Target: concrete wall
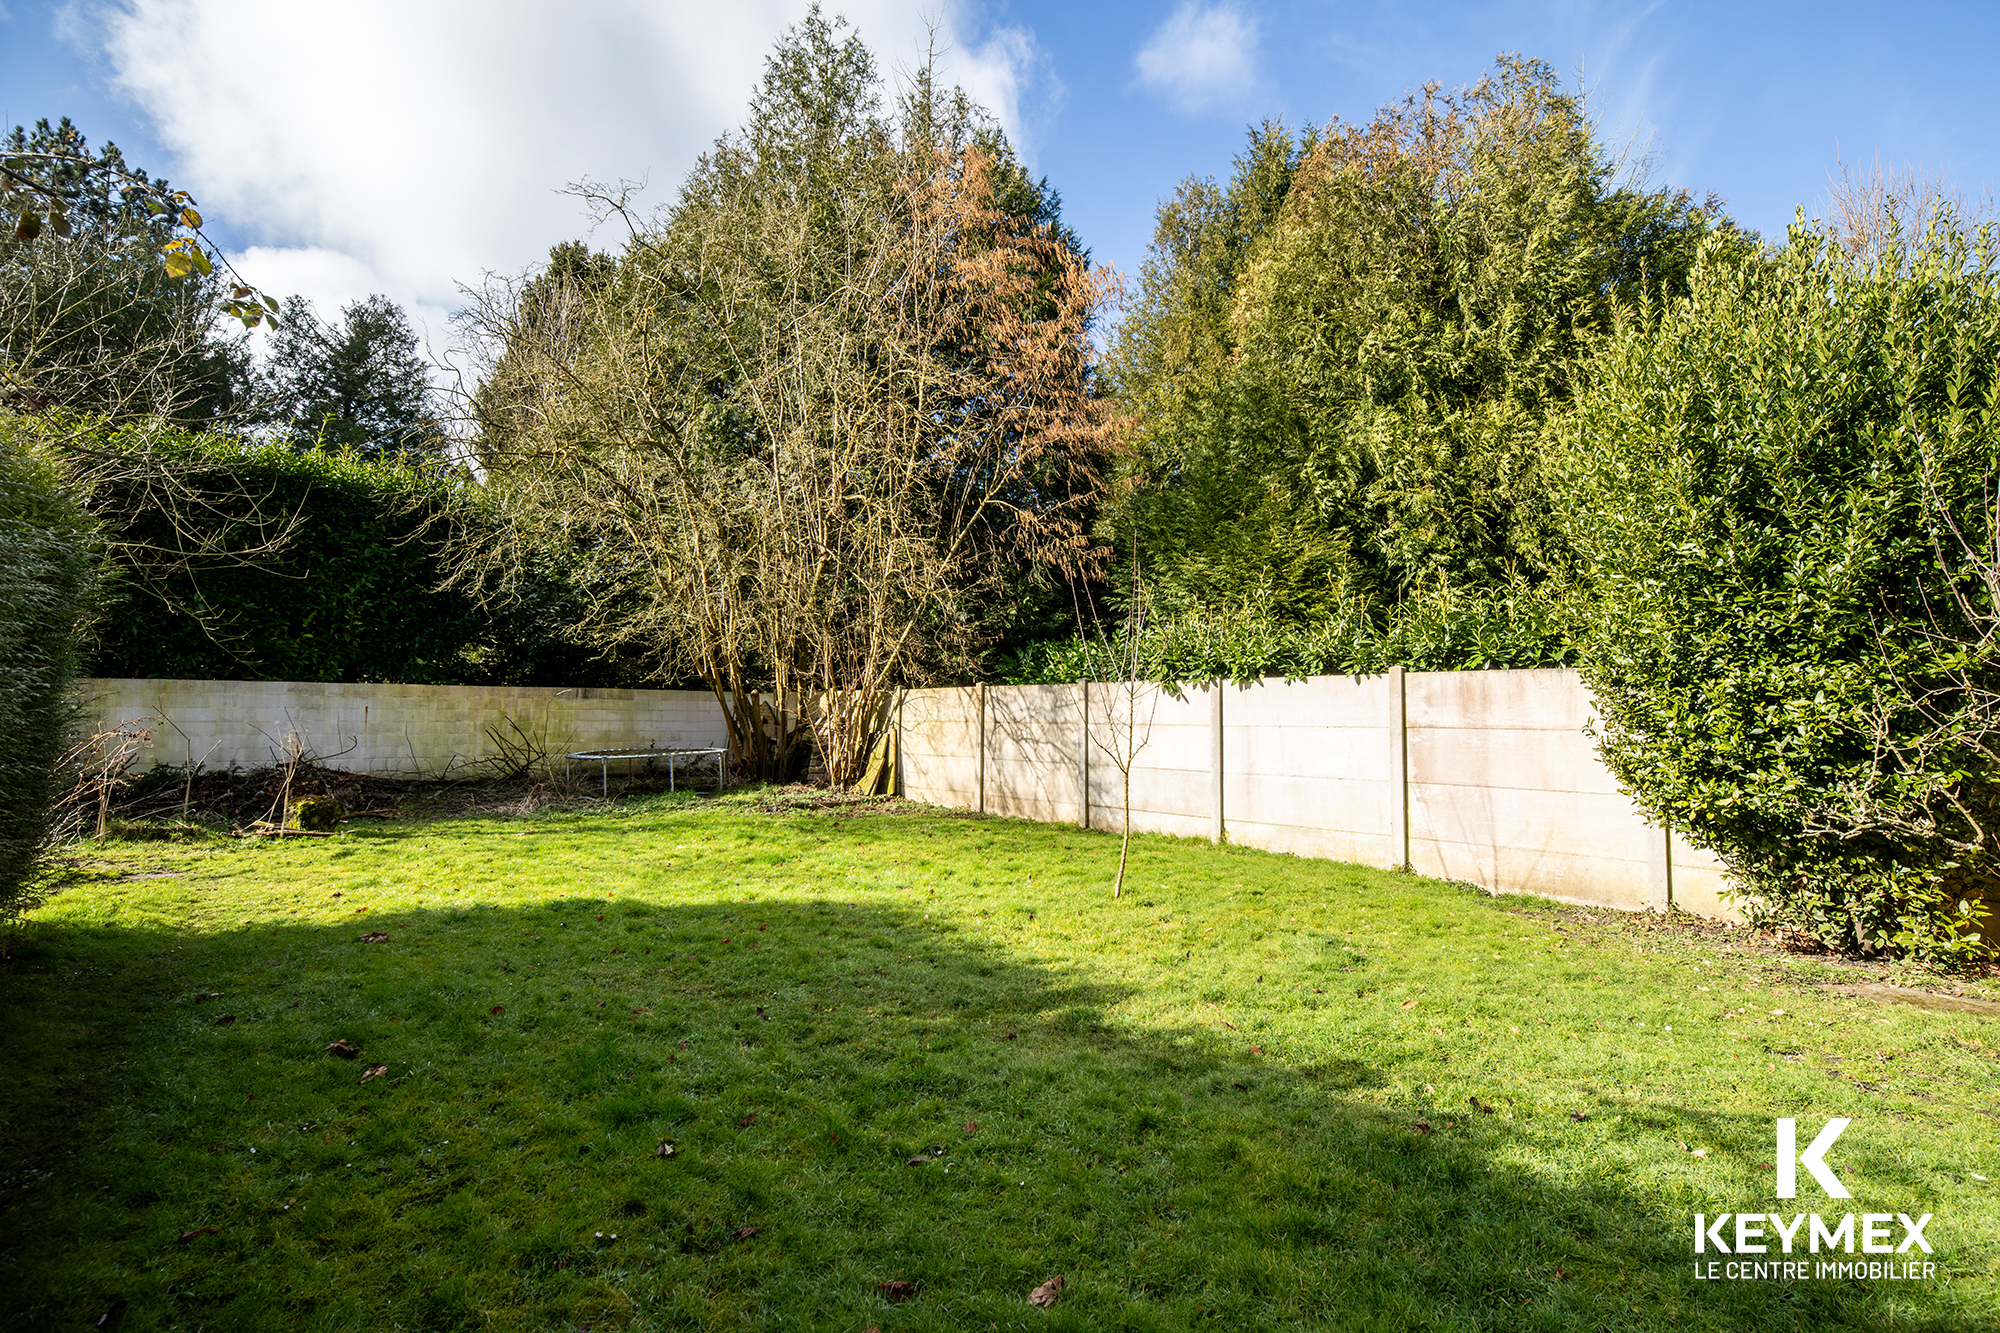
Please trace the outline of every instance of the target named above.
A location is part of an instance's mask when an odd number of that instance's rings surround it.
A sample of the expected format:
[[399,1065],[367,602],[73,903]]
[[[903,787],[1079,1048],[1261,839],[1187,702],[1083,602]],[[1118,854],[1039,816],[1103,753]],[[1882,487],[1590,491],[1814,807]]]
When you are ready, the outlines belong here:
[[1720,863],[1648,823],[1601,762],[1590,737],[1593,703],[1575,672],[1564,670],[1408,673],[1185,687],[1178,696],[1152,685],[994,687],[910,692],[901,703],[901,790],[912,799],[987,812],[1116,829],[1123,815],[1121,758],[1130,758],[1133,829],[1230,840],[1241,845],[1385,867],[1407,864],[1424,874],[1591,905],[1634,910],[1672,905],[1698,914],[1735,918]]
[[720,708],[706,692],[328,683],[96,679],[82,682],[86,715],[102,726],[141,720],[153,733],[136,766],[199,763],[210,769],[251,768],[272,764],[285,753],[292,737],[331,767],[379,775],[434,776],[480,762],[497,753],[488,733],[512,721],[544,740],[550,752],[645,745],[722,747],[727,740]]

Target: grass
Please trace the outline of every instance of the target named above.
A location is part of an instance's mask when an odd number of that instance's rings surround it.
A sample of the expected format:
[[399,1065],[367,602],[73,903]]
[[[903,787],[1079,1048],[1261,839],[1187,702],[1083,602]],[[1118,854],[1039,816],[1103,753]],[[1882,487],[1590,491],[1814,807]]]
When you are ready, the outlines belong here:
[[[322,840],[109,843],[86,884],[38,911],[0,974],[1,1086],[0,1329],[84,1328],[117,1307],[123,1329],[659,1329],[1952,1329],[1989,1328],[2000,1291],[2000,1019],[1896,1006],[1829,990],[1854,968],[1768,953],[1735,931],[1597,914],[1389,873],[1161,838],[1137,838],[1127,897],[1109,898],[1115,836],[917,809],[788,813],[688,796],[638,799],[608,813],[368,825]],[[1932,1213],[1937,1281],[1694,1281],[1691,1214],[1772,1208],[1773,1117],[1855,1118],[1831,1158],[1857,1197],[1832,1204],[1803,1182],[1798,1210]],[[1027,1305],[1029,1289],[1059,1273],[1069,1285],[1051,1310]]]

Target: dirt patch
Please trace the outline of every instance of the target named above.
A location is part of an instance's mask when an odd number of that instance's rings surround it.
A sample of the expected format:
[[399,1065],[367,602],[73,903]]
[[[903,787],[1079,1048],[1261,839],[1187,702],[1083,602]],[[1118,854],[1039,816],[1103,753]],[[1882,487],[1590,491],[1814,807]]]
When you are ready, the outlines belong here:
[[860,795],[804,784],[789,784],[760,791],[748,802],[749,808],[761,813],[835,813],[852,816],[859,815],[929,813],[934,814],[965,813],[938,810],[893,796]]
[[1830,985],[1823,988],[1826,992],[1906,1005],[1933,1012],[2000,1016],[2000,1001],[1881,983],[1864,983],[1849,985]]

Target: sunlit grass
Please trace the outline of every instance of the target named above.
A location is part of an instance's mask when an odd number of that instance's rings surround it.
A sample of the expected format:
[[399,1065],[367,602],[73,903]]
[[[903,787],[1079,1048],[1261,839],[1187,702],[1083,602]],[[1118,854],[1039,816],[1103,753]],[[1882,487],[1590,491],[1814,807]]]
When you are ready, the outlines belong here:
[[[7,1200],[0,1249],[0,1328],[86,1327],[121,1299],[123,1329],[1184,1328],[1988,1328],[2000,1245],[2000,1176],[2000,1020],[1882,1005],[1817,988],[1852,971],[1740,948],[1740,932],[1671,929],[1348,866],[1141,837],[1126,898],[1108,896],[1117,840],[1068,828],[925,812],[787,815],[687,797],[640,800],[608,814],[364,826],[327,841],[109,844],[99,879],[39,911],[1,977]],[[1929,1212],[1944,1278],[1931,1284],[1694,1282],[1691,1214],[1771,1208],[1775,1116],[1856,1118],[1833,1156],[1856,1201],[1799,1200],[1803,1210]],[[1028,1290],[1057,1273],[1069,1284],[1052,1311],[1026,1305]]]

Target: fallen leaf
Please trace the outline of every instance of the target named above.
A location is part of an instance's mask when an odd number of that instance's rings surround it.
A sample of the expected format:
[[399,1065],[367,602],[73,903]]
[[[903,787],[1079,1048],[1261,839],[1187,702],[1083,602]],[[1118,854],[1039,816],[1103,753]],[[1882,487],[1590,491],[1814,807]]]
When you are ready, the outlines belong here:
[[217,1234],[217,1228],[213,1226],[205,1226],[200,1228],[181,1232],[178,1236],[175,1243],[182,1246],[189,1244],[192,1240],[202,1235]]
[[741,1241],[759,1234],[760,1227],[752,1225],[747,1225],[736,1229],[732,1234],[734,1240]]
[[1027,1297],[1029,1304],[1042,1307],[1052,1306],[1067,1284],[1063,1275],[1056,1275],[1035,1288]]
[[1469,1101],[1475,1110],[1483,1114],[1494,1114],[1494,1107],[1482,1102],[1475,1096],[1469,1097]]
[[1579,1111],[1573,1111],[1568,1114],[1568,1118],[1574,1122],[1584,1122],[1589,1120],[1590,1116],[1586,1113]]
[[1009,1031],[1004,1034],[1004,1040],[1015,1040],[1017,1035],[1014,1031]]
[[1238,1082],[1232,1086],[1241,1091],[1249,1091],[1251,1086],[1245,1083]]
[[926,1154],[921,1154],[908,1158],[907,1165],[912,1167],[924,1165],[933,1160]]
[[1237,1026],[1226,1020],[1221,1020],[1224,1026],[1233,1031],[1241,1030],[1236,1027]]
[[1312,993],[1317,994],[1323,994],[1324,990],[1321,988],[1312,988]]
[[676,1148],[670,1141],[662,1141],[653,1154],[654,1157],[663,1159],[675,1156]]
[[756,1008],[756,1015],[760,1020],[769,1021],[766,1011],[763,1007]]
[[1558,1281],[1565,1281],[1569,1279],[1569,1275],[1563,1267],[1559,1265],[1554,1268],[1553,1273],[1554,1278]]
[[127,1307],[128,1303],[125,1299],[119,1299],[104,1313],[96,1319],[94,1327],[107,1328],[114,1326],[118,1321]]
[[1260,1055],[1264,1054],[1263,1049],[1259,1046],[1254,1044],[1249,1047],[1250,1053],[1254,1055]]
[[359,1082],[364,1083],[378,1077],[385,1076],[389,1067],[386,1063],[369,1067],[361,1074]]
[[1402,1003],[1400,1007],[1406,1010],[1416,1007],[1418,1000],[1412,999]]
[[965,1122],[964,1127],[964,1134],[969,1137],[975,1134],[979,1127],[978,1122]]
[[1699,1158],[1705,1158],[1708,1154],[1708,1150],[1700,1148],[1690,1150],[1692,1156]]
[[389,937],[386,932],[377,931],[359,936],[359,942],[372,943],[387,942]]
[[757,1123],[758,1113],[751,1112],[744,1115],[739,1121],[739,1125],[745,1128],[753,1126]]
[[257,1100],[257,1094],[250,1094],[246,1096],[244,1105],[246,1105]]
[[343,1037],[328,1044],[324,1049],[328,1052],[336,1055],[344,1059],[354,1059],[359,1053],[358,1048],[348,1039]]
[[501,1005],[496,1005],[489,1008],[489,1015],[499,1015],[505,1013],[505,1007]]
[[910,1300],[915,1294],[915,1284],[907,1280],[890,1280],[877,1283],[878,1291],[890,1301],[900,1302]]
[[235,1017],[234,1015],[223,1015],[213,1022],[215,1026],[225,1026],[233,1024]]
[[1418,1133],[1427,1135],[1434,1132],[1433,1126],[1423,1120],[1415,1123],[1413,1127]]

